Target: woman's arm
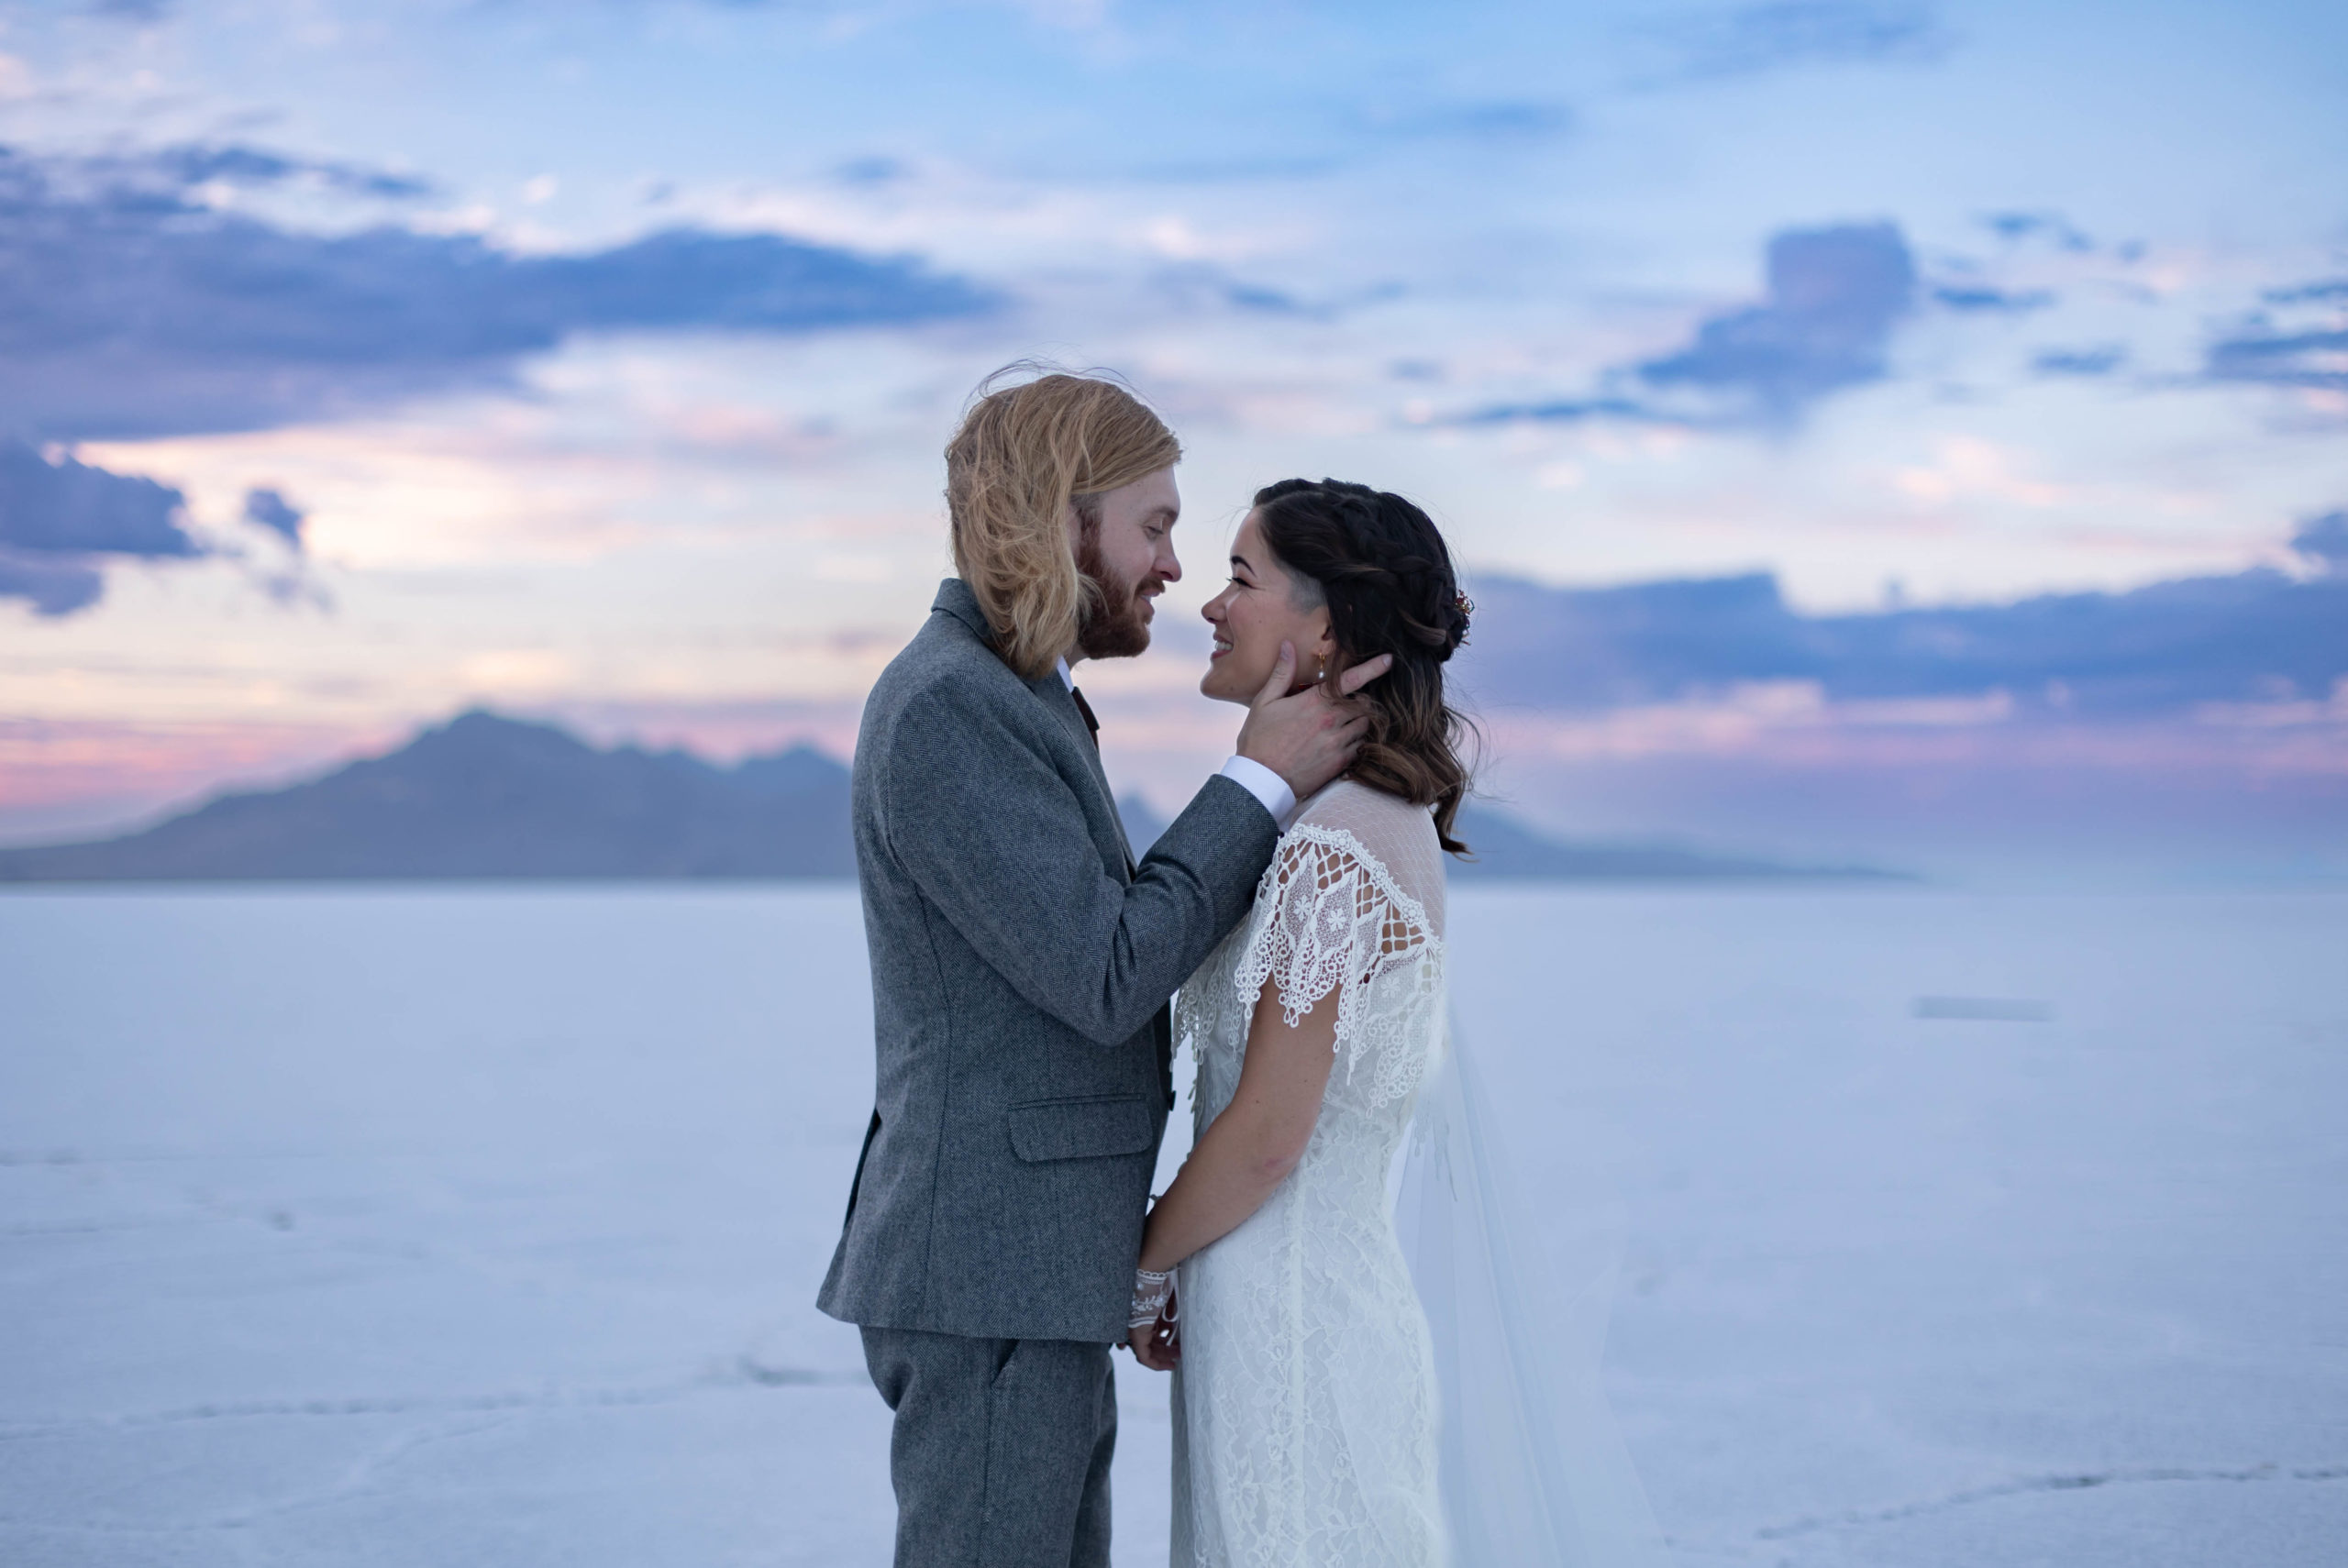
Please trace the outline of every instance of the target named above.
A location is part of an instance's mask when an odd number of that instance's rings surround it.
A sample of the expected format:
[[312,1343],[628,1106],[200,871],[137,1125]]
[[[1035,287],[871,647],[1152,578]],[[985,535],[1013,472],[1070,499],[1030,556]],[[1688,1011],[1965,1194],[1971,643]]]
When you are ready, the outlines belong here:
[[[1291,1027],[1285,1020],[1274,980],[1266,979],[1252,1013],[1240,1080],[1230,1102],[1199,1138],[1171,1186],[1153,1207],[1146,1224],[1138,1266],[1154,1273],[1166,1271],[1237,1227],[1257,1210],[1294,1168],[1309,1143],[1334,1063],[1339,992],[1334,988]],[[1137,1360],[1153,1370],[1170,1371],[1180,1358],[1180,1336],[1170,1318],[1162,1317],[1157,1324],[1135,1329],[1128,1342]]]
[[1334,1063],[1339,992],[1334,988],[1291,1026],[1286,1022],[1274,981],[1268,979],[1259,993],[1252,1015],[1240,1079],[1231,1101],[1202,1134],[1176,1178],[1148,1216],[1139,1263],[1143,1269],[1163,1272],[1232,1231],[1252,1215],[1291,1172],[1310,1143]]

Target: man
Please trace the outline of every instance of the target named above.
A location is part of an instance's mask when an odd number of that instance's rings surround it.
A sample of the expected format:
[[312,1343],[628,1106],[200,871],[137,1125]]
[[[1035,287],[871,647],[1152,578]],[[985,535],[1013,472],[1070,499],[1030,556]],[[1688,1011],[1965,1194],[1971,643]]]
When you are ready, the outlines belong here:
[[869,1373],[895,1415],[892,1446],[899,1568],[1106,1568],[1115,1408],[1110,1349],[1124,1339],[1149,1183],[1171,1100],[1169,996],[1244,914],[1287,815],[1351,759],[1363,723],[1343,697],[1384,669],[1380,660],[1348,672],[1346,692],[1290,695],[1291,652],[1251,707],[1233,758],[1135,865],[1102,767],[1091,712],[1069,673],[1084,657],[1133,657],[1147,646],[1154,598],[1180,575],[1170,537],[1179,514],[1175,436],[1129,392],[1107,381],[1056,374],[990,393],[974,404],[946,454],[956,577],[942,584],[927,624],[890,665],[867,700],[855,760],[852,811],[876,1006],[877,1099],[820,1308],[862,1327]]

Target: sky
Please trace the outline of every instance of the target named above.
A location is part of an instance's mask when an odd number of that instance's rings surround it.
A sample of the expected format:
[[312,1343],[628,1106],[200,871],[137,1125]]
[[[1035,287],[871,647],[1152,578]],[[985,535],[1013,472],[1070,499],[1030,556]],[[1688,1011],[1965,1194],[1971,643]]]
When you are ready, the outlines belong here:
[[230,784],[294,777],[479,703],[725,758],[806,738],[845,754],[864,689],[922,618],[947,562],[938,452],[975,384],[1028,357],[1123,373],[1183,436],[1184,562],[1150,656],[1085,673],[1117,779],[1171,809],[1221,757],[1237,714],[1196,698],[1202,603],[1248,493],[1276,477],[1331,474],[1406,491],[1438,518],[1484,607],[1458,673],[1486,728],[1490,793],[1548,828],[2010,877],[2049,867],[2190,876],[2348,877],[2348,9],[2319,5],[1730,5],[717,4],[708,0],[0,4],[0,841],[108,831]]

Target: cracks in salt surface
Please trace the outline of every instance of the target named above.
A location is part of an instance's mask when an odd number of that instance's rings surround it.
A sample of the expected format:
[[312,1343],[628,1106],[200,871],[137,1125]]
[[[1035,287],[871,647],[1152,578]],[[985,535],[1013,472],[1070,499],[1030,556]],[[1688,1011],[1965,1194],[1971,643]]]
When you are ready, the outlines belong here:
[[347,1417],[476,1413],[659,1403],[691,1394],[694,1384],[664,1386],[592,1390],[556,1390],[449,1397],[358,1397],[333,1398],[217,1402],[164,1410],[0,1428],[0,1439],[49,1435],[79,1430],[141,1429],[209,1420],[305,1417]]
[[439,1443],[457,1441],[495,1430],[511,1423],[523,1412],[515,1410],[458,1420],[404,1433],[355,1461],[337,1482],[214,1521],[216,1529],[247,1529],[271,1520],[327,1507],[370,1493],[375,1477],[419,1451]]
[[214,1518],[170,1523],[29,1518],[0,1515],[0,1528],[58,1534],[165,1539],[255,1528],[285,1518],[328,1507],[378,1492],[383,1474],[423,1449],[488,1433],[534,1415],[588,1409],[656,1406],[705,1395],[770,1388],[862,1384],[862,1374],[765,1364],[746,1354],[725,1368],[703,1376],[663,1384],[444,1397],[394,1397],[221,1402],[146,1413],[0,1426],[0,1442],[212,1421],[294,1418],[439,1417],[439,1420],[400,1433],[352,1460],[338,1477],[326,1484]]
[[212,1420],[387,1416],[469,1416],[658,1405],[713,1393],[759,1387],[860,1386],[867,1380],[863,1373],[763,1364],[745,1355],[725,1371],[665,1384],[599,1388],[550,1389],[442,1397],[409,1396],[215,1402],[159,1411],[88,1417],[52,1421],[0,1423],[0,1442],[97,1431],[147,1429]]
[[209,1518],[154,1523],[112,1520],[26,1518],[0,1516],[0,1526],[50,1534],[97,1535],[156,1538],[189,1537],[217,1530],[240,1530],[366,1495],[375,1475],[410,1455],[431,1445],[493,1430],[515,1419],[508,1412],[483,1419],[470,1419],[403,1433],[352,1462],[338,1480],[278,1500]]
[[737,1360],[735,1370],[740,1377],[762,1386],[862,1386],[869,1382],[867,1373],[767,1365],[746,1354]]
[[69,1221],[32,1221],[0,1225],[0,1241],[22,1239],[104,1234],[165,1229],[184,1229],[190,1222],[188,1218],[177,1215],[98,1220]]
[[1784,1540],[1841,1528],[1895,1522],[2017,1496],[2096,1489],[2107,1486],[2182,1482],[2244,1483],[2275,1481],[2331,1482],[2348,1480],[2348,1464],[2291,1467],[2269,1463],[2237,1468],[2143,1467],[2042,1475],[1960,1491],[1944,1496],[1871,1510],[1853,1510],[1829,1517],[1809,1517],[1755,1531],[1757,1540]]

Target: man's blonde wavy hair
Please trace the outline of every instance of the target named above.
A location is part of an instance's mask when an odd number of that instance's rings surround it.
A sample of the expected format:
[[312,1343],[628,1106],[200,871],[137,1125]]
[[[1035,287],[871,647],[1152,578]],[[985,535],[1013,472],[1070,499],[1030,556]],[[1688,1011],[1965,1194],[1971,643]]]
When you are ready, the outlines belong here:
[[1050,371],[1011,386],[997,386],[1003,378],[1037,369],[1021,364],[984,381],[946,452],[952,550],[957,571],[972,591],[995,636],[997,651],[1023,679],[1036,679],[1073,646],[1097,589],[1079,569],[1064,518],[1072,502],[1085,525],[1098,525],[1097,497],[1179,462],[1180,443],[1160,419],[1126,388],[1102,377]]

